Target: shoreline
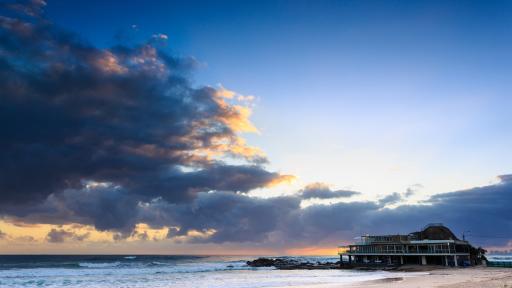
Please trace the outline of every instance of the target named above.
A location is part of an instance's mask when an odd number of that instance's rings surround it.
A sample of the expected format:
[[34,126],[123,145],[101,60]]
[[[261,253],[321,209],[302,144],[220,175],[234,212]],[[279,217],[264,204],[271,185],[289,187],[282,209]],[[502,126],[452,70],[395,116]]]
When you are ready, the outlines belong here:
[[351,283],[338,283],[314,285],[302,286],[287,286],[291,287],[350,287],[354,288],[367,287],[399,288],[406,287],[418,287],[433,288],[437,287],[452,288],[473,288],[482,287],[497,288],[512,287],[512,269],[508,268],[502,268],[481,266],[463,267],[450,267],[434,265],[408,265],[389,267],[380,267],[336,266],[340,263],[322,262],[312,263],[286,259],[259,258],[252,261],[247,261],[247,265],[253,267],[274,267],[279,270],[347,270],[373,272],[381,271],[390,273],[387,277],[379,279],[367,280],[363,280]]
[[[288,288],[363,288],[371,287],[380,288],[483,288],[508,288],[512,287],[512,269],[508,268],[498,268],[478,266],[477,267],[461,268],[454,268],[434,269],[427,271],[423,274],[419,271],[412,272],[396,271],[390,271],[390,273],[396,273],[396,277],[390,277],[374,280],[370,280],[344,284],[326,284],[286,286]],[[404,273],[411,273],[410,276],[404,275]],[[433,267],[424,267],[427,269]]]
[[[439,287],[446,288],[477,288],[481,287],[496,288],[512,287],[512,269],[508,268],[499,268],[476,266],[477,267],[459,268],[445,268],[429,270],[424,270],[429,274],[418,275],[414,275],[403,277],[393,277],[376,280],[364,281],[347,285],[339,285],[331,287],[344,287],[357,288],[368,287],[399,288],[414,287],[435,288]],[[432,267],[424,267],[428,269]]]

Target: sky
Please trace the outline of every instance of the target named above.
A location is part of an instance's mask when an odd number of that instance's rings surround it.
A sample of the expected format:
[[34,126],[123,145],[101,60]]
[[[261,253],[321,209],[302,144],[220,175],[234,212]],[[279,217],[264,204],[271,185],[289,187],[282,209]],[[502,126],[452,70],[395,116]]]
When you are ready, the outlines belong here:
[[[134,1],[130,3],[101,1],[78,5],[74,2],[57,1],[46,8],[50,18],[98,45],[106,46],[114,44],[113,36],[123,31],[132,40],[144,39],[156,33],[169,35],[168,49],[179,55],[193,56],[203,64],[194,77],[196,84],[221,85],[237,92],[257,97],[258,101],[252,119],[262,133],[248,139],[268,154],[273,169],[292,172],[305,183],[319,181],[376,194],[405,191],[410,185],[421,183],[426,194],[438,193],[487,183],[497,175],[509,173],[507,165],[511,160],[501,152],[510,147],[512,139],[501,124],[511,120],[506,107],[510,105],[509,94],[511,34],[511,3],[496,1],[491,3],[456,1],[270,1],[195,2],[191,1],[164,1],[147,5]],[[130,31],[131,25],[137,25],[137,32]]]
[[0,89],[4,154],[0,160],[0,244],[0,253],[32,253],[301,254],[332,253],[337,245],[350,242],[361,233],[409,233],[431,222],[444,222],[458,234],[471,229],[471,241],[490,249],[512,249],[512,220],[507,212],[512,201],[511,156],[511,88],[512,3],[504,1],[156,1],[56,1],[3,1],[0,13]]

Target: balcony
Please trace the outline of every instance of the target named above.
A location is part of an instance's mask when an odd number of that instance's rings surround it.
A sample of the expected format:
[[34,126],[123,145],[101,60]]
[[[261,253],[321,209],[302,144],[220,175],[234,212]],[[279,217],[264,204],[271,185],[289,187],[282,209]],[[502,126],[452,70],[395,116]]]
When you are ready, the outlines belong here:
[[339,254],[350,254],[354,255],[361,254],[359,255],[368,254],[390,254],[394,255],[407,254],[413,255],[414,254],[436,254],[440,255],[453,254],[465,254],[470,252],[466,251],[467,250],[461,251],[456,250],[454,245],[442,244],[418,245],[409,245],[405,244],[403,245],[351,245],[348,250],[343,246],[343,253]]

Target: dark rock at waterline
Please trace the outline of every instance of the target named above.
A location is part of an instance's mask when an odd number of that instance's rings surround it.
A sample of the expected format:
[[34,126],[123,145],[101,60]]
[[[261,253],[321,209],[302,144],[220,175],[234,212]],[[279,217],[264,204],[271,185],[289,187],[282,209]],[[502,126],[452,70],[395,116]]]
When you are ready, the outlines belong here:
[[411,272],[428,271],[436,269],[443,269],[443,266],[421,266],[415,265],[393,266],[377,266],[359,265],[337,262],[334,263],[330,262],[318,262],[314,263],[308,262],[301,262],[292,259],[270,258],[259,258],[252,261],[247,261],[246,264],[251,267],[274,267],[280,270],[316,270],[339,269],[345,269],[347,270],[352,269],[368,271],[394,271]]
[[277,259],[267,258],[259,258],[252,261],[247,261],[246,264],[251,267],[276,267],[286,265],[294,264],[298,264],[298,262],[293,260],[288,260],[276,258]]
[[276,259],[268,258],[259,258],[252,261],[247,261],[246,264],[251,267],[274,267],[281,270],[296,270],[303,269],[310,270],[333,269],[337,269],[341,266],[339,262],[334,263],[330,262],[321,263],[323,262],[312,263],[310,262],[300,262],[296,260],[275,258]]

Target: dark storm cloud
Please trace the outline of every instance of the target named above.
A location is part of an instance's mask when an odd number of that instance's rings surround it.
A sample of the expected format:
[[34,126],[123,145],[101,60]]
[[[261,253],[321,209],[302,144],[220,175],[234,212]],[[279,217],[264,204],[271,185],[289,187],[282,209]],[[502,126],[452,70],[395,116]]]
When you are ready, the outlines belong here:
[[400,194],[391,194],[390,199],[372,201],[341,203],[329,205],[313,205],[301,208],[302,195],[269,198],[265,199],[250,197],[246,195],[220,192],[210,193],[200,193],[197,199],[191,204],[169,204],[164,201],[158,201],[139,207],[140,220],[158,227],[169,225],[173,227],[168,236],[170,238],[186,234],[190,231],[204,231],[212,228],[217,232],[210,237],[190,240],[197,242],[251,242],[264,243],[271,247],[291,247],[295,245],[335,245],[344,240],[349,240],[367,233],[407,233],[420,230],[424,225],[434,222],[441,222],[447,225],[458,235],[467,230],[471,231],[469,238],[475,245],[505,245],[512,237],[512,217],[509,212],[512,201],[512,181],[507,177],[501,177],[501,182],[497,184],[465,190],[434,195],[423,204],[399,206],[393,209],[385,208],[386,204],[395,203],[401,198]]
[[[77,190],[67,190],[54,196],[49,198],[45,203],[48,211],[59,211],[59,214],[49,214],[46,222],[55,223],[59,218],[78,223],[94,225],[96,229],[102,231],[115,229],[128,235],[136,225],[137,217],[137,209],[138,201],[136,197],[124,189],[113,187],[101,187],[92,189],[88,188]],[[40,221],[46,217],[40,215],[36,218]]]
[[268,241],[269,234],[280,229],[280,225],[285,216],[300,208],[300,198],[294,197],[275,197],[267,199],[254,198],[241,194],[222,192],[215,192],[211,193],[200,193],[195,201],[190,204],[168,204],[163,201],[159,201],[140,207],[141,221],[158,226],[170,225],[180,227],[179,229],[169,228],[168,238],[182,236],[191,231],[205,231],[213,229],[217,232],[207,239],[195,239],[196,242],[213,242],[217,243],[230,242],[261,242]]
[[168,230],[167,234],[167,238],[170,238],[180,235],[179,233],[180,229],[175,227],[169,227]]
[[346,198],[361,194],[360,192],[351,191],[347,190],[331,190],[329,186],[325,184],[321,183],[313,183],[308,185],[303,189],[299,193],[303,199],[308,199],[315,198],[319,199],[342,198]]
[[46,238],[48,242],[53,243],[60,243],[64,242],[65,238],[66,237],[73,234],[70,232],[65,231],[63,230],[59,230],[53,229],[48,233]]
[[[192,88],[188,79],[194,60],[187,58],[177,58],[160,51],[149,43],[137,46],[117,46],[107,50],[97,48],[50,24],[41,14],[45,2],[34,1],[23,4],[3,5],[12,9],[0,17],[0,144],[0,213],[17,216],[40,215],[40,221],[54,217],[54,222],[70,220],[94,224],[100,230],[114,229],[130,230],[136,216],[129,213],[139,203],[159,197],[171,203],[192,201],[199,191],[219,190],[237,192],[245,192],[277,182],[282,175],[269,172],[259,165],[267,160],[258,150],[245,145],[238,135],[250,126],[243,109],[226,101],[215,88],[207,87]],[[210,155],[221,155],[246,159],[246,165],[228,165]],[[96,193],[86,187],[86,183],[109,183],[109,188]]]
[[[305,238],[321,239],[328,238],[339,231],[349,231],[353,237],[367,233],[405,233],[420,230],[424,224],[435,222],[442,222],[449,226],[460,236],[462,232],[467,230],[471,231],[469,238],[472,242],[482,245],[505,245],[512,237],[512,216],[509,212],[512,201],[512,183],[509,176],[500,176],[501,182],[496,184],[465,190],[434,195],[422,205],[403,205],[393,209],[384,208],[380,205],[371,205],[363,203],[352,203],[353,207],[349,207],[343,203],[329,206],[305,208],[302,215],[311,221],[313,227],[320,227],[325,224],[325,229],[315,229],[314,233],[305,233]],[[311,213],[318,210],[323,212]],[[299,226],[308,227],[301,224]],[[292,227],[297,225],[288,225]]]
[[62,229],[51,229],[51,231],[47,233],[46,239],[48,242],[53,243],[61,243],[67,240],[83,241],[89,237],[89,233],[81,234],[77,234],[71,231],[69,231]]

